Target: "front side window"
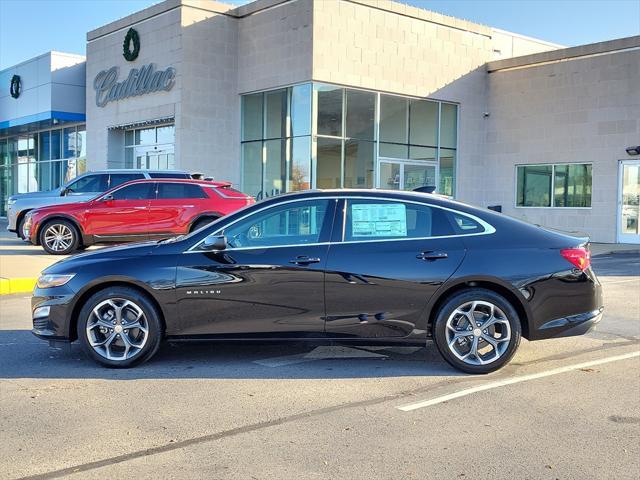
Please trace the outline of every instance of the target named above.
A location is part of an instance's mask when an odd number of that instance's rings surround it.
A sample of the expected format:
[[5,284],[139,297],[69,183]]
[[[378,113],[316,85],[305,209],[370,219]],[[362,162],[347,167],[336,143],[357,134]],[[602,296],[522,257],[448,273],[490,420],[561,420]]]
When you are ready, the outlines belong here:
[[516,206],[521,207],[591,207],[592,168],[591,164],[542,164],[536,165],[517,166],[517,191]]
[[85,193],[102,192],[108,189],[108,174],[96,174],[94,175],[87,175],[71,183],[66,189],[71,193]]
[[157,191],[157,199],[198,199],[207,198],[201,187],[197,185],[184,183],[159,183]]
[[418,204],[373,199],[371,200],[348,200],[347,215],[345,226],[345,241],[379,240],[392,239],[410,239],[451,235],[455,233],[450,219],[447,212],[442,209]]
[[115,191],[112,195],[114,200],[145,200],[155,198],[155,183],[139,183],[137,184],[129,185]]
[[234,248],[267,247],[318,243],[324,236],[323,229],[329,228],[327,217],[329,200],[319,199],[291,203],[271,208],[254,214],[242,220],[231,226],[224,231],[229,247]]

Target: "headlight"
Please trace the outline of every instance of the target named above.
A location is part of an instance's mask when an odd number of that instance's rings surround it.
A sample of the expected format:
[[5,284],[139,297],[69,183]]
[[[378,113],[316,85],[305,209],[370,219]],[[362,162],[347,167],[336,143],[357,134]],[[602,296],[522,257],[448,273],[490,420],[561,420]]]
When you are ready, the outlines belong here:
[[36,285],[40,288],[49,288],[62,286],[69,282],[76,274],[61,275],[51,274],[40,275]]
[[7,200],[7,204],[10,205],[12,205],[16,203],[16,199],[10,198]]

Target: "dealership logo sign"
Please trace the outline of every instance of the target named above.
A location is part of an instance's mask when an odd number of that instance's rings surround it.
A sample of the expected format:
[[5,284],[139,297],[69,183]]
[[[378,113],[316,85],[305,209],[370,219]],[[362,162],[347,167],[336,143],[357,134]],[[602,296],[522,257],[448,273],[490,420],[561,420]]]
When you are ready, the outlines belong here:
[[96,106],[103,107],[111,102],[155,92],[171,90],[175,83],[176,71],[174,67],[169,67],[164,70],[156,70],[155,64],[151,63],[144,66],[139,69],[135,68],[130,70],[128,77],[124,81],[118,82],[119,68],[114,66],[107,70],[103,70],[96,75],[93,84],[96,94]]

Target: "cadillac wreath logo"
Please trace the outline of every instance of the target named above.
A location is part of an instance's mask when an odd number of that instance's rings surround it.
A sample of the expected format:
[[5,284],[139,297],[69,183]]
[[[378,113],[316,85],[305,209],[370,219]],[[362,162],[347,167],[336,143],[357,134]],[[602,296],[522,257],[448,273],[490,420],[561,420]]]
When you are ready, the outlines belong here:
[[11,79],[10,88],[10,93],[13,98],[16,99],[20,96],[21,90],[21,79],[19,75],[14,75]]
[[124,40],[123,45],[123,54],[124,58],[128,61],[134,61],[138,57],[140,49],[140,38],[138,33],[134,28],[130,28],[127,33]]

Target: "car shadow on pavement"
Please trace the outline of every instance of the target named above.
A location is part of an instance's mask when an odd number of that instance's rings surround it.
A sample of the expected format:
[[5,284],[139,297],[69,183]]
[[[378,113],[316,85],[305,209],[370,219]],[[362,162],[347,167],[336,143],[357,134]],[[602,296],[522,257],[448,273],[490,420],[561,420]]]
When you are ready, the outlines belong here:
[[426,348],[415,347],[351,346],[338,345],[323,346],[301,343],[276,344],[272,343],[252,343],[248,344],[207,342],[177,343],[164,343],[156,355],[148,362],[131,369],[110,369],[99,366],[86,356],[77,342],[61,350],[49,348],[46,342],[36,339],[28,330],[2,330],[0,334],[0,379],[32,378],[49,379],[94,379],[117,380],[154,379],[295,379],[374,378],[416,376],[449,376],[462,375],[443,361],[432,343]]

